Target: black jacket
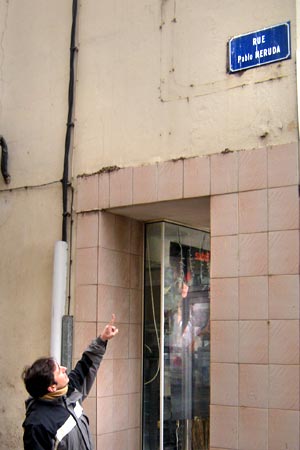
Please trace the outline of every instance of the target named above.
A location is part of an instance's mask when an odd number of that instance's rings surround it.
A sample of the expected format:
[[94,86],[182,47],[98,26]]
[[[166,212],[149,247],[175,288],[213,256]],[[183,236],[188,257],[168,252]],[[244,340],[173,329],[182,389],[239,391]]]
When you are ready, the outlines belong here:
[[23,422],[24,434],[23,438],[25,450],[92,450],[93,446],[90,432],[88,418],[84,415],[81,403],[88,394],[96,377],[97,371],[101,362],[106,349],[106,343],[97,337],[90,345],[83,354],[81,358],[69,375],[69,383],[67,395],[51,400],[29,398],[26,402],[26,420]]

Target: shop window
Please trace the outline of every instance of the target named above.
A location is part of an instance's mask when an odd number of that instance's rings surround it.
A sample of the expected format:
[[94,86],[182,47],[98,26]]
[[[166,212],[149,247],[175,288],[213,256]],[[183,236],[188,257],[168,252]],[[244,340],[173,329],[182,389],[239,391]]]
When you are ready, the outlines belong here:
[[206,232],[166,222],[146,224],[145,235],[144,312],[143,368],[143,450],[209,450],[210,358],[210,332],[209,327],[210,297],[209,293],[210,277],[210,235]]

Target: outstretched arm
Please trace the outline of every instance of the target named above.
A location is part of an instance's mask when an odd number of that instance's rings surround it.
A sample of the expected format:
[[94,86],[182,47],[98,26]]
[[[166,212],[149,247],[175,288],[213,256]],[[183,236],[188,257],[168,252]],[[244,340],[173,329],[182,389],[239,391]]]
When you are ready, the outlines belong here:
[[75,388],[83,394],[83,399],[87,396],[91,388],[96,377],[97,372],[106,350],[107,341],[111,339],[118,334],[118,329],[115,325],[115,314],[113,314],[110,322],[105,327],[102,332],[89,346],[84,352],[81,358],[77,363],[74,369],[69,373],[69,389]]

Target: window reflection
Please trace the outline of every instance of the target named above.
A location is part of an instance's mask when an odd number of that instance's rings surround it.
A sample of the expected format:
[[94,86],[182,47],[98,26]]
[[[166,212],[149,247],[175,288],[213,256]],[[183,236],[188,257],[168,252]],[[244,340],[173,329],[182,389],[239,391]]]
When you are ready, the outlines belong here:
[[147,224],[146,235],[144,329],[144,393],[143,416],[143,450],[157,449],[176,450],[180,449],[185,450],[193,449],[205,450],[209,448],[209,394],[210,376],[209,371],[210,351],[209,310],[209,290],[210,242],[208,233],[168,223]]

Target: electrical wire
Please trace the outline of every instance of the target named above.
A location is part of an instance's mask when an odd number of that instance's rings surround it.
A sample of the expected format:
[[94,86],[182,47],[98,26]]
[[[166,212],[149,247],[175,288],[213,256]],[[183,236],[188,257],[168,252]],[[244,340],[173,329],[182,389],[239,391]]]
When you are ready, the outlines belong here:
[[61,182],[61,180],[56,180],[49,182],[35,185],[21,186],[13,188],[2,189],[1,192],[11,192],[23,190],[28,190],[46,187],[51,186],[49,185],[60,184]]
[[178,450],[179,448],[179,430],[180,424],[178,419],[176,422],[176,432],[175,430],[176,438],[176,449]]
[[[72,240],[73,230],[73,219],[71,214],[70,227],[70,235],[69,254],[69,270],[71,273],[72,257],[72,246],[73,238]],[[71,276],[69,273],[68,282],[68,289],[67,308],[67,314],[70,315],[71,303]],[[72,212],[73,210],[74,194],[74,190],[72,186],[71,187],[71,204],[70,206]]]
[[155,314],[154,297],[153,290],[153,286],[151,268],[150,252],[149,247],[149,240],[148,238],[146,239],[147,245],[147,258],[148,262],[149,280],[150,285],[151,301],[152,308],[153,322],[155,330],[158,348],[158,363],[156,372],[153,377],[149,380],[144,382],[144,385],[147,385],[153,382],[157,377],[159,373],[160,369],[160,344],[158,330]]

